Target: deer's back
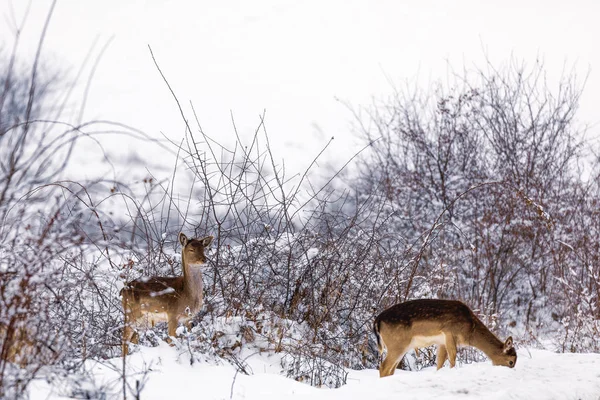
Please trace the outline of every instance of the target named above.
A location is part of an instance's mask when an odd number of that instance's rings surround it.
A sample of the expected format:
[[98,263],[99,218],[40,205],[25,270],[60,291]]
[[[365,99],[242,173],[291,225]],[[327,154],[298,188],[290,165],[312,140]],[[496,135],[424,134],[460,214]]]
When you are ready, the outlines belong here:
[[131,281],[122,289],[121,293],[124,303],[129,303],[132,312],[136,315],[143,311],[157,312],[170,311],[174,311],[178,308],[183,291],[183,277],[152,277]]
[[476,323],[476,318],[468,306],[459,301],[453,300],[421,299],[397,304],[385,310],[378,315],[375,320],[377,324],[382,323],[392,326],[399,327],[412,328],[423,325],[432,326],[436,326],[441,328],[458,326],[465,329],[471,329]]
[[177,291],[181,291],[183,288],[183,281],[182,277],[153,277],[151,278],[145,278],[129,282],[123,289],[122,295],[127,292],[137,295],[135,296],[149,296],[156,295],[160,293],[164,295]]

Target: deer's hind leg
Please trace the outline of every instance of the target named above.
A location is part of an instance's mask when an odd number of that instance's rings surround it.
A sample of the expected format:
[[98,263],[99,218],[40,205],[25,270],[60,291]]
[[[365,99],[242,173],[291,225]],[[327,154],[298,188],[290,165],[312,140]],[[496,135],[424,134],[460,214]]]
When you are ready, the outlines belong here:
[[128,322],[126,320],[125,325],[123,330],[122,345],[122,355],[124,356],[128,354],[129,353],[129,349],[128,344],[132,342],[133,336],[133,329],[130,327]]
[[387,329],[381,334],[381,339],[387,349],[387,354],[380,366],[380,377],[384,377],[394,375],[395,370],[405,354],[410,349],[411,337],[405,334],[404,335],[401,329],[395,329],[393,330]]
[[124,322],[123,334],[122,343],[122,354],[124,355],[128,354],[129,349],[128,344],[132,343],[133,344],[138,344],[139,340],[139,335],[137,330],[134,326],[136,321],[128,315],[128,312],[126,312]]
[[123,294],[123,300],[122,300],[124,312],[124,322],[122,342],[122,355],[124,356],[129,353],[129,349],[128,344],[131,343],[138,344],[138,335],[136,330],[131,325],[135,323],[134,312],[128,301],[127,294]]
[[390,376],[394,374],[395,370],[406,352],[406,348],[399,351],[396,349],[389,349],[388,347],[388,352],[385,358],[382,362],[380,366],[380,377]]

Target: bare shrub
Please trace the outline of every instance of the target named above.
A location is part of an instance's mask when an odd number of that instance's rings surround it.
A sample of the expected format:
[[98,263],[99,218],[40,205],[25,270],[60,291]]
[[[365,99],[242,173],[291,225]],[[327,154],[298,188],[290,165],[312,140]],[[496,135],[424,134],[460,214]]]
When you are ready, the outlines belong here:
[[[58,180],[65,178],[67,168],[80,138],[91,137],[107,127],[109,123],[71,123],[69,119],[81,119],[83,104],[74,114],[70,100],[73,87],[56,72],[43,65],[42,48],[45,32],[52,14],[53,5],[48,14],[35,58],[30,66],[19,58],[18,41],[26,19],[15,30],[14,46],[11,53],[0,52],[0,135],[0,397],[24,397],[30,380],[42,374],[66,377],[80,367],[87,357],[109,357],[111,347],[120,344],[113,334],[118,327],[115,322],[119,315],[114,302],[118,291],[113,270],[117,264],[111,261],[111,237],[101,224],[110,219],[96,208],[94,189],[107,187],[89,182],[85,184]],[[116,255],[120,242],[114,245]],[[124,133],[127,127],[120,126]]]

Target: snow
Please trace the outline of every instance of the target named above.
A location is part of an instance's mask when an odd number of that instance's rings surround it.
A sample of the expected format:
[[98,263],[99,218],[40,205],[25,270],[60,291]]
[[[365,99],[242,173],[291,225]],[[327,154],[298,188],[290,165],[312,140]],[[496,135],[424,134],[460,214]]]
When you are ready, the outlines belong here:
[[[460,365],[452,370],[446,366],[438,371],[434,367],[415,372],[397,370],[394,376],[380,379],[377,370],[348,371],[348,383],[339,389],[317,388],[279,375],[281,358],[279,354],[251,352],[247,348],[243,358],[251,371],[250,376],[236,371],[236,367],[224,362],[219,366],[214,362],[196,362],[191,366],[185,351],[162,343],[157,348],[142,347],[128,358],[128,374],[137,373],[141,380],[145,369],[149,370],[141,394],[142,399],[200,398],[205,399],[367,399],[434,399],[438,400],[467,399],[589,399],[598,400],[600,396],[600,354],[559,354],[544,350],[522,348],[518,350],[519,357],[515,369],[493,366],[488,362]],[[111,389],[115,398],[119,398],[121,359],[116,358],[103,363],[89,362],[88,367],[100,385]],[[45,381],[39,380],[32,383],[30,391],[32,400],[69,398]]]

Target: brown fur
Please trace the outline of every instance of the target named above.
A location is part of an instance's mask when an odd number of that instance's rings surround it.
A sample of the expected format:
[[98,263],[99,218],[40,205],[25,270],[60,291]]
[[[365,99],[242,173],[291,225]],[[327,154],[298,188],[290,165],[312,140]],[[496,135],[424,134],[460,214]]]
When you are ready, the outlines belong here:
[[413,348],[425,347],[434,344],[438,344],[437,368],[440,369],[448,357],[451,367],[455,366],[457,346],[472,346],[481,350],[492,360],[493,364],[514,367],[517,357],[511,336],[504,342],[500,341],[479,319],[466,305],[459,301],[447,300],[422,299],[409,301],[395,305],[385,310],[377,316],[374,322],[373,329],[377,337],[377,341],[380,354],[387,350],[387,354],[380,366],[380,376],[385,377],[393,374],[398,364],[406,352]]
[[36,354],[36,344],[30,337],[27,331],[27,329],[22,327],[18,328],[13,328],[11,329],[0,328],[0,336],[3,340],[0,349],[0,358],[1,360],[19,364],[23,368],[32,361]]
[[175,277],[156,277],[144,278],[129,282],[121,292],[125,319],[125,325],[123,333],[123,355],[128,354],[128,342],[137,343],[138,339],[135,330],[137,326],[144,327],[153,326],[158,322],[167,321],[169,336],[175,336],[178,322],[185,322],[189,329],[189,321],[201,309],[203,302],[203,289],[200,265],[206,262],[204,251],[211,243],[214,237],[210,236],[199,239],[189,239],[181,232],[178,239],[182,246],[182,262],[183,276]]

